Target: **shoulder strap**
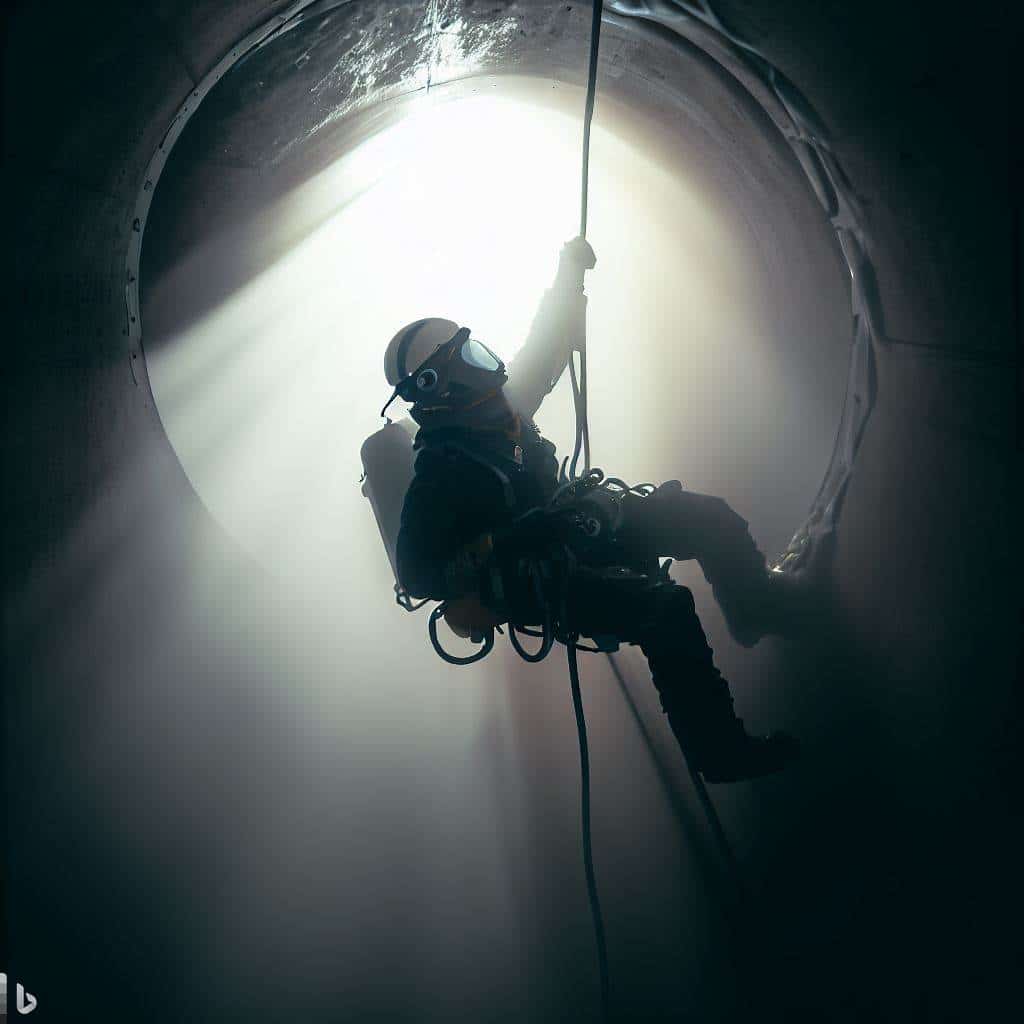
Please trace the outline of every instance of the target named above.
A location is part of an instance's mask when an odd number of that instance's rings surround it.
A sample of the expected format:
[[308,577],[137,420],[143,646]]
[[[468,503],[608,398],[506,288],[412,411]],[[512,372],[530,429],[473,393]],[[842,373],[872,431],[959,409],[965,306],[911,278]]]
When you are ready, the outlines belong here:
[[513,489],[509,478],[498,466],[495,462],[487,458],[484,454],[456,441],[446,440],[438,443],[425,442],[422,449],[434,451],[454,450],[491,471],[499,480],[505,501],[510,509],[514,509],[516,505],[515,493]]

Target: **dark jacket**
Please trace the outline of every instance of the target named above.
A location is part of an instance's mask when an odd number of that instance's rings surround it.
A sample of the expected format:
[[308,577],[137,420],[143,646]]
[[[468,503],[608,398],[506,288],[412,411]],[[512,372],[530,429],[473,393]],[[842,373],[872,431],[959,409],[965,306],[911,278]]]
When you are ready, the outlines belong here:
[[464,427],[419,431],[416,440],[415,476],[406,493],[396,551],[398,578],[411,596],[442,600],[459,596],[449,568],[462,549],[485,533],[494,533],[530,509],[545,504],[557,485],[558,465],[553,444],[540,436],[531,418],[563,372],[574,345],[582,339],[585,323],[586,298],[578,287],[569,287],[558,280],[545,294],[523,348],[510,365],[508,382],[503,390],[513,411],[521,418],[519,437],[510,437],[499,430]]
[[415,476],[404,501],[397,550],[398,573],[403,584],[412,597],[428,597],[440,600],[460,596],[449,569],[462,550],[483,534],[502,530],[524,513],[547,502],[557,485],[558,467],[554,445],[540,435],[532,423],[524,423],[517,441],[502,434],[464,429],[442,430],[418,435],[417,443],[422,446],[415,463]]

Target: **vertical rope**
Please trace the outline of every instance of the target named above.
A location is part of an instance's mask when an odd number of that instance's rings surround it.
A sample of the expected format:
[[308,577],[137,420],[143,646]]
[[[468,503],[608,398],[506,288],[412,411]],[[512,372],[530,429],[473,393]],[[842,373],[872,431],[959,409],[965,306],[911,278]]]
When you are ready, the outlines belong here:
[[[603,0],[593,0],[587,90],[584,117],[582,150],[580,236],[585,238],[587,230],[590,142],[595,99]],[[579,459],[582,452],[584,476],[590,471],[590,441],[587,411],[587,375],[586,352],[584,347],[580,352],[580,368],[577,376],[574,357],[570,356],[569,365],[576,419],[576,432],[575,445],[569,473],[571,480],[576,478]]]
[[581,769],[581,810],[583,853],[587,887],[597,951],[600,983],[602,1021],[610,1022],[610,981],[605,933],[597,886],[593,860],[590,801],[590,773],[587,735],[579,679],[575,635],[567,639],[567,649],[572,696],[579,742]]
[[[600,986],[601,1018],[607,1024],[611,1020],[610,981],[606,939],[593,860],[590,797],[590,772],[588,742],[580,686],[575,635],[567,641],[567,650],[572,697],[579,742],[581,770],[581,821],[584,867],[598,959]],[[580,236],[585,237],[587,228],[590,139],[596,89],[596,81],[603,0],[593,0],[587,93],[585,106],[582,151]],[[569,476],[575,479],[578,459],[583,449],[585,472],[590,470],[590,448],[586,398],[586,357],[584,348],[580,356],[580,371],[578,379],[572,355],[569,364],[576,418],[576,443]]]
[[590,138],[596,90],[596,82],[603,0],[593,0],[588,80],[583,133],[582,156],[580,235],[585,237],[587,232]]

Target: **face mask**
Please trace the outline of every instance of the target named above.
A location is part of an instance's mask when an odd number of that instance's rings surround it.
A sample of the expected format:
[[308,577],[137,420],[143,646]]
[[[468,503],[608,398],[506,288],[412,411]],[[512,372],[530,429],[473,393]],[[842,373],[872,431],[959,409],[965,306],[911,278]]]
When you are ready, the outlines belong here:
[[462,327],[449,341],[441,345],[409,375],[397,385],[391,398],[382,411],[382,416],[393,401],[399,397],[417,406],[426,408],[453,409],[467,406],[484,394],[503,385],[507,379],[504,364],[493,352],[479,341],[470,337],[470,330]]

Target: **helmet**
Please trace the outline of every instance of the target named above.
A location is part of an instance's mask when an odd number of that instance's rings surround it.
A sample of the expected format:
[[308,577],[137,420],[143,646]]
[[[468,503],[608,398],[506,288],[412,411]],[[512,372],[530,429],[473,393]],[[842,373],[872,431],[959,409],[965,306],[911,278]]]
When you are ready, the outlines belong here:
[[406,325],[391,339],[385,354],[385,372],[388,384],[395,387],[431,355],[437,348],[450,340],[459,329],[459,325],[450,320],[439,318],[425,318]]
[[412,323],[398,332],[390,342],[385,357],[385,371],[394,391],[382,414],[395,398],[402,398],[424,412],[434,413],[468,407],[478,402],[481,396],[492,392],[507,381],[504,364],[486,345],[471,337],[469,329],[439,318],[429,318]]

